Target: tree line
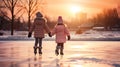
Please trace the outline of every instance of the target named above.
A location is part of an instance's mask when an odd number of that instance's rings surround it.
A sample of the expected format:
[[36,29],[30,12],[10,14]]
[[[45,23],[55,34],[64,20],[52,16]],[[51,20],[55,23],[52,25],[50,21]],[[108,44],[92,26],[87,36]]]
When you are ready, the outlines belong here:
[[89,28],[96,27],[103,27],[107,30],[111,30],[113,28],[117,28],[118,29],[119,28],[120,30],[120,17],[118,15],[117,8],[113,8],[109,9],[105,9],[91,18],[89,18],[89,19],[84,17],[84,14],[82,18],[81,19],[81,15],[78,14],[76,19],[75,17],[75,19],[71,21],[72,22],[67,24],[72,26],[69,26],[73,29],[75,29],[79,26],[83,24],[89,24],[87,23],[91,24],[89,23],[93,24],[93,26]]
[[120,28],[120,19],[118,15],[117,9],[115,8],[111,9],[104,10],[102,13],[97,14],[96,16],[91,19],[91,20],[94,24],[94,26],[101,26],[105,27],[106,30],[109,30],[113,28],[113,27]]
[[[26,30],[26,31],[30,29],[30,27],[32,24],[32,22],[35,16],[35,14],[39,9],[44,13],[46,2],[45,4],[44,0],[0,0],[0,30],[11,30],[11,35],[15,34],[14,33],[14,30]],[[107,29],[112,29],[110,28],[117,26],[115,27],[120,27],[120,19],[118,15],[117,10],[116,8],[112,8],[114,9],[109,9],[105,10],[101,13],[97,14],[96,16],[89,20],[87,18],[85,21],[81,21],[80,18],[82,17],[78,15],[77,18],[78,19],[75,19],[69,22],[65,21],[65,23],[67,23],[71,28],[75,28],[75,27],[80,25],[81,24],[86,22],[90,22],[94,23],[94,26],[103,26]],[[57,23],[56,20],[52,21],[50,19],[48,16],[45,16],[46,20],[47,18],[47,23],[50,27],[52,29],[55,25]],[[23,19],[25,12],[27,15],[27,21],[25,21],[24,17]]]
[[[21,19],[22,17],[22,21],[24,21],[23,17],[24,13],[27,13],[28,21],[27,20],[28,25],[27,23],[28,31],[30,29],[31,23],[33,19],[34,15],[38,10],[40,7],[42,11],[42,5],[46,4],[43,2],[45,0],[0,0],[0,17],[1,15],[0,20],[1,20],[0,24],[1,28],[4,28],[4,25],[5,27],[9,27],[9,28],[11,31],[11,35],[15,34],[14,33],[15,28],[17,27],[16,24],[18,25],[19,23],[19,26],[24,24],[26,23],[22,23],[18,22],[20,17]],[[7,25],[9,25],[9,26],[5,26]]]

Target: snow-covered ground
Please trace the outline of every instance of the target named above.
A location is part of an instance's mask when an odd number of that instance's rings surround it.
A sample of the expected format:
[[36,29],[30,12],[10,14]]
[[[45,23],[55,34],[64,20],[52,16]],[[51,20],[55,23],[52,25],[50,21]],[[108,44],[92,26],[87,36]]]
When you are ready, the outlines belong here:
[[[120,31],[100,31],[91,30],[87,31],[83,32],[85,33],[79,34],[75,34],[75,31],[72,31],[70,32],[71,36],[71,40],[77,41],[82,40],[104,40],[102,41],[106,40],[109,41],[110,40],[115,41],[119,41],[120,39]],[[2,36],[0,36],[0,40],[33,40],[34,38],[35,37],[28,38],[27,36],[28,32],[26,31],[15,31],[13,36],[10,35],[10,31],[3,31],[4,35]],[[49,36],[46,34],[44,40],[54,40],[55,38],[55,36],[51,37],[47,37]]]

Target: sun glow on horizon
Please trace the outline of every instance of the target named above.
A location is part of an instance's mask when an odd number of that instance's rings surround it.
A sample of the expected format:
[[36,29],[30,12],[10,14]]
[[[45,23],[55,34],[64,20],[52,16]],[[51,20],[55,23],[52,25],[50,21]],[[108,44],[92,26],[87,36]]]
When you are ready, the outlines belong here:
[[75,14],[81,11],[82,9],[82,8],[76,5],[72,5],[70,8],[71,13]]

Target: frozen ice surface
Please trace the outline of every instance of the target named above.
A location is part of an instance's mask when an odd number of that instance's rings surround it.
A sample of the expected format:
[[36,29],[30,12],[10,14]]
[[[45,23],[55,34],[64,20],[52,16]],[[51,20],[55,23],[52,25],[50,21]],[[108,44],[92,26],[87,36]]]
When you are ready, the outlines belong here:
[[67,41],[67,43],[65,43],[64,52],[65,55],[63,56],[55,56],[54,52],[56,45],[57,44],[53,41],[43,41],[43,48],[42,50],[43,54],[44,55],[40,56],[37,54],[36,58],[34,55],[33,50],[34,41],[0,41],[0,66],[5,67],[120,67],[120,44],[119,46],[120,42],[118,41]]

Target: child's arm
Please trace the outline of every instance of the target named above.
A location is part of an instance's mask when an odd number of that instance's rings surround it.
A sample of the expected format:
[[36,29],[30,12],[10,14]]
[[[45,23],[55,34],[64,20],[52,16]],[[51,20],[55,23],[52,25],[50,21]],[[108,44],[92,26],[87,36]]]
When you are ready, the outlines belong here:
[[49,35],[50,31],[50,30],[46,22],[48,21],[44,19],[43,18],[44,22],[44,28]]
[[65,26],[65,32],[67,36],[70,36],[70,34],[67,26]]
[[51,33],[52,37],[55,33],[56,35],[56,29],[55,26]]
[[34,24],[30,27],[28,35],[29,39],[32,35],[32,33],[35,27],[35,23],[32,23]]
[[68,38],[69,41],[71,39],[69,31],[66,25],[65,28],[65,32]]
[[68,40],[72,39],[70,38],[72,37],[68,36]]
[[31,32],[32,33],[35,27],[35,21],[30,28],[29,32]]

